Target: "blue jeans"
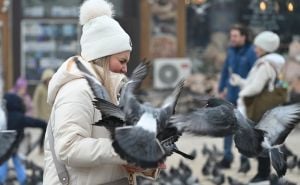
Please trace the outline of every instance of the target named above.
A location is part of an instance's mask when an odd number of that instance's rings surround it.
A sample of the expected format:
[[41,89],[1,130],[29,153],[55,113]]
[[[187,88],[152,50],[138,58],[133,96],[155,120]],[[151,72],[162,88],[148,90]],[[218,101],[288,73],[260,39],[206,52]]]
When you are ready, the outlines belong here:
[[[26,173],[25,168],[21,161],[20,157],[16,154],[13,154],[11,158],[12,158],[13,162],[17,177],[17,179],[20,185],[25,185],[26,183]],[[5,161],[0,167],[0,183],[4,184],[7,178],[8,170],[8,161]]]
[[227,136],[225,136],[224,139],[224,155],[223,159],[227,161],[232,162],[233,160],[233,155],[231,150],[233,141],[233,136],[231,135]]

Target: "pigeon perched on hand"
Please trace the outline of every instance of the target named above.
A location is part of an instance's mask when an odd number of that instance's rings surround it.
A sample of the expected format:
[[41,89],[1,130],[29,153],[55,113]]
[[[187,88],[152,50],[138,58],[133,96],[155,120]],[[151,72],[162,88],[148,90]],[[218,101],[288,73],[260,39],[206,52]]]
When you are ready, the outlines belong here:
[[[171,101],[164,102],[162,106],[159,108],[154,107],[150,104],[146,102],[142,103],[138,102],[135,97],[132,93],[134,89],[127,91],[125,101],[127,101],[126,103],[122,103],[122,99],[123,97],[121,92],[120,102],[121,108],[125,115],[125,122],[131,122],[133,126],[118,127],[115,130],[113,146],[117,153],[124,159],[137,165],[141,167],[156,167],[158,163],[163,161],[167,155],[165,150],[159,141],[157,134],[162,132],[162,131],[167,124],[168,119],[173,115],[173,110],[180,92],[183,86],[183,81],[181,81],[176,87],[173,94],[172,92],[171,96],[175,96],[166,99]],[[122,90],[126,91],[126,87]],[[135,123],[136,119],[138,121]]]
[[0,133],[0,165],[4,162],[9,159],[11,155],[14,148],[14,143],[18,142],[17,141],[17,132],[14,130],[1,130]]
[[[103,96],[103,86],[99,83],[89,83],[96,98],[93,102],[96,108],[101,111],[102,116],[102,120],[98,121],[95,125],[106,127],[111,133],[113,142],[112,145],[115,150],[120,156],[123,159],[130,163],[143,168],[148,168],[157,167],[159,163],[165,159],[166,155],[165,147],[164,149],[157,137],[158,132],[163,139],[171,139],[164,135],[164,132],[162,132],[170,116],[174,114],[176,104],[183,85],[183,80],[178,84],[174,91],[164,102],[161,107],[157,108],[153,106],[148,102],[142,103],[137,99],[134,93],[140,85],[146,76],[149,70],[149,62],[143,61],[136,67],[128,81],[124,85],[121,90],[119,105],[116,105],[112,103]],[[91,75],[82,70],[81,70],[88,81]],[[100,89],[97,92],[96,89]]]

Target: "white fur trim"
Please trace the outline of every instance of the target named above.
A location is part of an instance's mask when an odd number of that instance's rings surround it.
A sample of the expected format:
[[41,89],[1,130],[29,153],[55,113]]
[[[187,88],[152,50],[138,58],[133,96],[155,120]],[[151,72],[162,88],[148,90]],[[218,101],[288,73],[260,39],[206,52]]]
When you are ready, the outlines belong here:
[[86,0],[82,5],[80,9],[80,18],[79,16],[80,24],[83,25],[85,24],[92,19],[105,15],[111,17],[112,17],[113,13],[113,8],[112,4],[104,0]]

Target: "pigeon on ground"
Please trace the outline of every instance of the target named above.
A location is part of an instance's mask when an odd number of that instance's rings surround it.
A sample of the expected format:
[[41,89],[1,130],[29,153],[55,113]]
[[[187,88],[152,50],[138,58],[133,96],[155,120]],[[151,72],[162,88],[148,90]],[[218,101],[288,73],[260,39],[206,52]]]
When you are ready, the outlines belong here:
[[14,145],[17,141],[17,132],[14,130],[1,130],[0,133],[0,165],[4,162],[9,159],[13,151],[14,147]]
[[220,151],[214,143],[213,146],[213,154],[218,157],[220,157],[224,155],[224,154],[221,150]]
[[287,168],[290,170],[294,169],[297,165],[298,157],[295,155],[287,157]]
[[297,185],[297,183],[292,182],[282,177],[280,178],[276,175],[275,174],[271,174],[270,177],[270,185]]
[[250,171],[251,167],[249,159],[247,157],[243,156],[242,158],[241,156],[241,161],[240,166],[238,170],[239,173],[243,173],[246,174]]
[[229,176],[227,178],[229,185],[247,185]]
[[213,155],[212,155],[208,156],[208,157],[202,168],[202,173],[204,176],[208,176],[212,174],[214,167],[216,164],[216,160]]
[[209,155],[213,152],[207,147],[207,144],[205,143],[202,148],[202,154],[203,156],[208,155]]
[[213,168],[212,175],[212,182],[217,185],[220,185],[224,183],[225,181],[225,177],[224,173],[222,173],[220,169],[219,170],[218,165],[215,164]]

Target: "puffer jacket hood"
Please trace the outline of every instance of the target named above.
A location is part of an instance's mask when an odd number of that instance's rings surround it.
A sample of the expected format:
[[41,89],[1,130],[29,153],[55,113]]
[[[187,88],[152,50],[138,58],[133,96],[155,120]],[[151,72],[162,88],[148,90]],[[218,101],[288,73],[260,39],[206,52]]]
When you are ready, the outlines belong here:
[[[47,102],[51,105],[53,105],[57,94],[61,87],[65,85],[67,83],[74,80],[81,78],[83,78],[83,76],[81,72],[77,67],[74,60],[74,57],[71,57],[61,65],[61,66],[57,71],[52,77],[49,83],[48,90],[48,95]],[[126,79],[126,76],[122,74],[114,73],[111,72],[111,77],[113,82],[117,82],[113,84],[119,84],[122,80]],[[76,56],[83,65],[95,76],[97,76],[92,67],[90,63],[85,61],[80,57]]]
[[41,81],[44,81],[51,78],[53,76],[54,72],[52,69],[47,69],[45,70],[44,70],[41,76]]
[[259,60],[262,61],[267,61],[271,63],[275,68],[277,71],[277,73],[280,73],[282,70],[285,64],[285,60],[284,57],[279,54],[275,53],[271,53],[269,54],[268,54],[264,56]]

